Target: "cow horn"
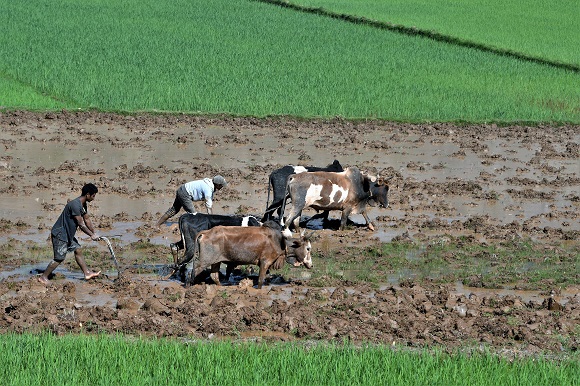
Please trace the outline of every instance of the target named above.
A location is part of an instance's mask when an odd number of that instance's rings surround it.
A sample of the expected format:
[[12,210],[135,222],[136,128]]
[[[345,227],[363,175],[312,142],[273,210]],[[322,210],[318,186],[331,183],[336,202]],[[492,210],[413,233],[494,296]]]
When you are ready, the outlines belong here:
[[367,172],[369,171],[366,171],[362,172],[363,177],[369,178],[368,179],[372,182],[376,182],[377,178],[377,177],[372,175]]

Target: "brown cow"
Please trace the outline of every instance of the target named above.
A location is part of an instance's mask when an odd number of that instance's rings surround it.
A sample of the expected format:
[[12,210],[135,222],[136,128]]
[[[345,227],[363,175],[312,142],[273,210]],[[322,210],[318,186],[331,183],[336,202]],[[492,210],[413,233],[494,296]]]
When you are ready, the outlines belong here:
[[[282,233],[278,224],[273,221],[267,221],[260,227],[222,226],[218,226],[208,230],[199,232],[196,240],[197,248],[197,259],[194,258],[194,265],[187,284],[193,284],[194,278],[206,268],[211,266],[211,277],[215,284],[220,285],[219,278],[219,269],[222,262],[227,263],[231,262],[239,265],[254,264],[259,266],[258,288],[262,287],[266,273],[269,268],[279,269],[283,266],[284,260],[296,266],[303,264],[308,268],[312,268],[311,245],[308,237],[302,234],[300,238],[290,238],[290,235]],[[182,260],[181,264],[188,263]]]

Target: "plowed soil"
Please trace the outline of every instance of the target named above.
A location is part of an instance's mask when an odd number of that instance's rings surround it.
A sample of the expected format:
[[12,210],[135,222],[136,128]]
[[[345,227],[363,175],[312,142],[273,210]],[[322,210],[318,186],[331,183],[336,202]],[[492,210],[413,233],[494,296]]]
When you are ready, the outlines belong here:
[[[271,272],[266,286],[257,291],[254,274],[241,273],[228,285],[200,284],[187,288],[177,280],[161,278],[156,269],[172,262],[168,245],[179,238],[175,217],[159,231],[152,225],[173,202],[175,189],[182,183],[220,173],[230,184],[215,196],[214,214],[252,214],[260,217],[266,206],[268,176],[272,170],[287,164],[324,166],[337,159],[344,165],[392,178],[389,209],[370,208],[376,231],[366,230],[362,216],[351,216],[351,224],[344,232],[331,225],[316,231],[314,251],[342,251],[347,246],[370,246],[402,239],[427,244],[446,235],[465,235],[472,243],[491,244],[514,239],[530,239],[547,249],[559,244],[577,245],[580,234],[580,126],[501,127],[494,125],[409,124],[365,121],[272,119],[154,115],[126,115],[65,111],[57,113],[1,112],[0,118],[0,332],[51,331],[58,333],[88,333],[105,332],[206,339],[308,340],[365,342],[420,347],[437,345],[451,350],[464,345],[530,352],[577,350],[580,344],[580,284],[539,292],[532,299],[514,292],[458,288],[456,282],[435,285],[410,279],[378,284],[333,280],[324,286],[309,284],[310,271],[293,268],[288,276]],[[77,197],[84,183],[93,181],[101,190],[88,209],[100,234],[110,236],[123,271],[118,275],[105,244],[92,242],[79,231],[77,235],[86,249],[90,268],[104,271],[97,279],[85,281],[70,254],[46,287],[36,279],[51,259],[49,231],[67,200]],[[317,269],[315,253],[313,272]]]

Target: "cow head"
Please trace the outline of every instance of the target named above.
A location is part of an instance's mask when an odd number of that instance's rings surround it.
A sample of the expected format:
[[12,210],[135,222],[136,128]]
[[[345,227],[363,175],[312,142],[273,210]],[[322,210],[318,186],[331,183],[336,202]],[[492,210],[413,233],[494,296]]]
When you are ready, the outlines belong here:
[[388,195],[389,187],[387,183],[392,177],[384,178],[377,176],[363,175],[364,181],[363,183],[365,190],[369,192],[370,196],[368,202],[369,206],[378,206],[382,208],[388,208]]
[[309,269],[313,267],[311,252],[311,246],[310,237],[312,236],[313,232],[305,237],[304,231],[300,234],[300,238],[293,238],[286,241],[287,245],[286,252],[286,261],[291,264],[295,266],[303,265]]

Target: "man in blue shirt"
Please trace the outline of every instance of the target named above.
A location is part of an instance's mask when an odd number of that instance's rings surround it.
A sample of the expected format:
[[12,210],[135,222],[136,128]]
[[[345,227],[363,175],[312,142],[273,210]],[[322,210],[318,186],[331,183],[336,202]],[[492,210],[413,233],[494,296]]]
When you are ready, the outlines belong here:
[[182,185],[177,189],[175,199],[173,204],[157,222],[155,226],[159,227],[166,221],[180,211],[182,207],[188,212],[195,214],[196,212],[193,202],[196,201],[205,201],[206,210],[208,214],[212,214],[213,198],[214,191],[219,190],[227,185],[225,178],[220,175],[216,175],[213,179],[206,178],[189,182]]
[[90,183],[83,186],[80,196],[75,199],[68,202],[51,230],[51,239],[54,257],[42,275],[37,278],[43,284],[49,284],[49,276],[58,266],[65,259],[67,252],[74,252],[76,261],[83,272],[85,279],[88,280],[99,275],[101,272],[93,272],[88,268],[82,255],[82,249],[75,236],[78,227],[94,241],[100,240],[100,236],[95,231],[87,212],[87,203],[93,201],[99,189],[94,184]]

